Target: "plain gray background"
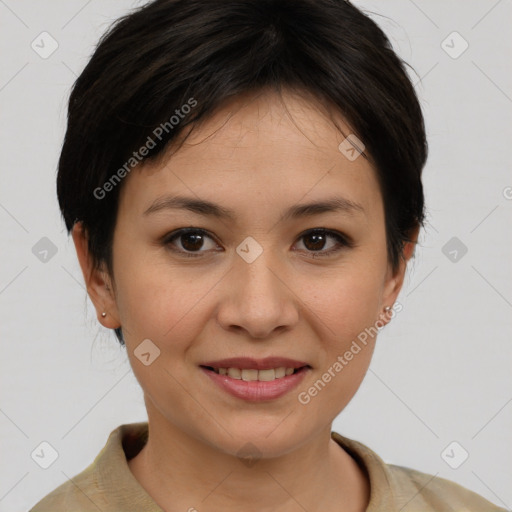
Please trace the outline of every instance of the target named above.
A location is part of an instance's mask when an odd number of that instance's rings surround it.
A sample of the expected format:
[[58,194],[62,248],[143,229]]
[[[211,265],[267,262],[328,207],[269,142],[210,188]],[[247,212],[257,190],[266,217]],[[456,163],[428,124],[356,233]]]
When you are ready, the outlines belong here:
[[[510,22],[512,18],[512,1],[357,0],[354,5],[381,15],[371,15],[389,36],[396,51],[418,72],[411,74],[425,113],[431,154],[423,174],[429,219],[399,301],[404,308],[380,335],[368,375],[354,399],[333,424],[333,430],[367,444],[387,462],[407,466],[458,482],[503,507],[512,507],[512,391],[510,370],[512,357],[512,246],[510,239],[512,214],[511,133],[512,90]],[[66,104],[70,87],[110,22],[141,2],[122,0],[53,0],[0,0],[0,41],[1,164],[0,219],[2,230],[0,285],[2,356],[0,424],[1,442],[0,511],[26,510],[49,492],[90,465],[118,424],[147,420],[141,389],[133,376],[124,349],[120,348],[112,333],[100,327],[86,293],[71,239],[67,237],[59,212],[55,192],[55,172],[65,127]],[[44,470],[30,456],[44,441],[54,447],[59,457]],[[462,460],[466,451],[470,456],[455,470]],[[54,245],[53,253],[40,251]]]

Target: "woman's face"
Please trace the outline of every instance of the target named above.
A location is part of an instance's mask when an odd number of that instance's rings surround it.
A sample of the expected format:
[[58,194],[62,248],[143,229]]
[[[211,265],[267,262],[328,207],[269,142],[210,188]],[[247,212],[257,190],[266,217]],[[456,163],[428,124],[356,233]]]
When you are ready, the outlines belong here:
[[[361,334],[381,319],[383,307],[393,305],[402,282],[404,267],[393,273],[387,259],[383,203],[374,170],[363,156],[338,149],[344,137],[314,103],[285,93],[286,109],[275,94],[238,97],[193,133],[182,148],[162,163],[145,163],[131,172],[123,182],[113,245],[115,301],[107,305],[108,318],[122,326],[132,368],[145,394],[149,421],[160,421],[226,453],[236,454],[249,440],[268,456],[283,454],[326,430],[355,394],[369,366],[375,339]],[[272,357],[289,359],[309,366],[296,375],[288,376],[260,383],[234,379],[234,391],[227,391],[223,384],[230,378],[202,367],[208,363],[239,357],[260,360]],[[169,202],[176,197],[211,203],[216,206],[190,209]],[[338,208],[302,208],[311,203],[338,202]],[[243,372],[244,378],[272,378],[276,373]],[[292,362],[263,362],[264,368],[292,367]],[[191,230],[188,235],[170,237],[183,227]],[[352,131],[341,122],[345,135]],[[322,228],[328,233],[310,232]]]

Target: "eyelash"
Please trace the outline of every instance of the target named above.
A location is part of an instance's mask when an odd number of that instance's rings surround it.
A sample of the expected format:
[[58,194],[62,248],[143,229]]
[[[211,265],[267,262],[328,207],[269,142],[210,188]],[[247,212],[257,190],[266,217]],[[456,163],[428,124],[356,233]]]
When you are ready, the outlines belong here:
[[[338,247],[325,251],[306,251],[311,253],[313,259],[327,257],[339,252],[345,248],[350,248],[354,246],[353,242],[347,237],[336,231],[330,230],[323,228],[313,228],[299,235],[298,240],[299,240],[308,235],[314,234],[325,235],[333,238],[338,242]],[[184,235],[193,233],[194,234],[200,234],[216,241],[208,232],[200,228],[185,228],[166,235],[162,241],[163,245],[171,247],[174,241]],[[187,252],[177,249],[171,248],[171,250],[185,257],[197,258],[202,256],[206,251],[200,251],[195,253],[191,252]]]

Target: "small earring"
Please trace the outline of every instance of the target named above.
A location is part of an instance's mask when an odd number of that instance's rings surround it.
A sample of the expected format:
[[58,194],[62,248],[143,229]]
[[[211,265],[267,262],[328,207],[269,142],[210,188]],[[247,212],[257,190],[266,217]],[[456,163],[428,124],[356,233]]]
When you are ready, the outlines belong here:
[[386,306],[384,309],[384,312],[389,313],[389,310],[390,312],[392,308],[390,306]]
[[103,318],[107,316],[107,313],[106,312],[102,312],[101,316],[103,317]]

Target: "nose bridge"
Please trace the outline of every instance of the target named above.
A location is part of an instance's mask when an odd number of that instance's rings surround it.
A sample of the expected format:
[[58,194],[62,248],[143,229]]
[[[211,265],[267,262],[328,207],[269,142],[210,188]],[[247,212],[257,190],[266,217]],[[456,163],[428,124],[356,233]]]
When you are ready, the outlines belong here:
[[233,267],[222,303],[219,310],[219,323],[226,329],[236,327],[245,329],[252,337],[257,338],[267,337],[275,329],[293,325],[298,320],[298,313],[293,294],[285,284],[286,280],[282,266],[268,246],[264,249],[260,244],[259,249],[251,239],[245,243],[240,244],[233,262]]
[[269,237],[264,238],[259,235],[257,240],[251,236],[247,236],[236,248],[236,255],[233,262],[234,270],[234,274],[240,278],[241,284],[246,284],[251,287],[262,287],[274,285],[275,273],[279,271],[279,263],[272,245],[272,239]]
[[267,250],[251,263],[243,261],[236,263],[237,267],[236,272],[240,277],[239,281],[243,295],[254,296],[261,295],[265,297],[267,301],[273,301],[277,299],[280,294],[282,283],[276,276],[279,272],[279,265],[277,265],[275,260],[270,253],[270,250]]

